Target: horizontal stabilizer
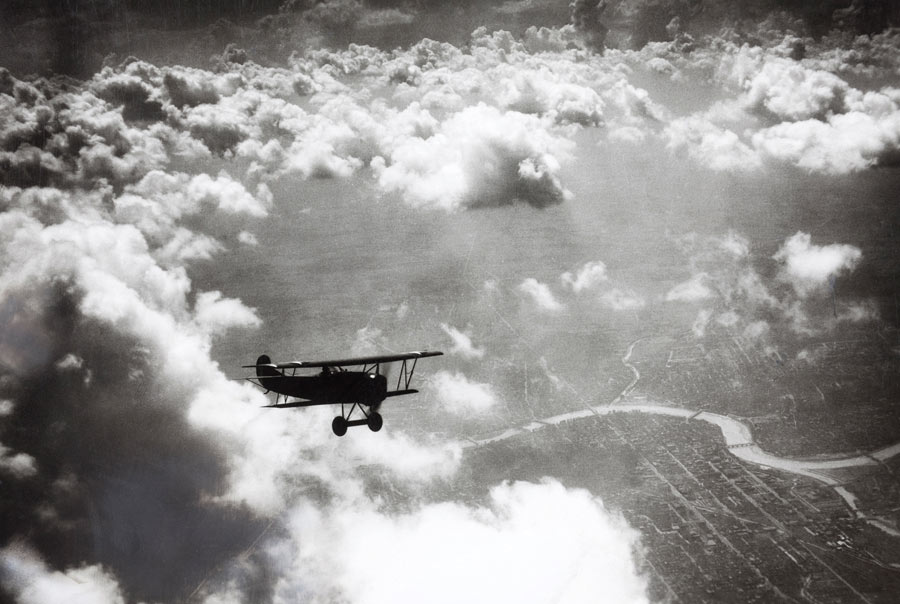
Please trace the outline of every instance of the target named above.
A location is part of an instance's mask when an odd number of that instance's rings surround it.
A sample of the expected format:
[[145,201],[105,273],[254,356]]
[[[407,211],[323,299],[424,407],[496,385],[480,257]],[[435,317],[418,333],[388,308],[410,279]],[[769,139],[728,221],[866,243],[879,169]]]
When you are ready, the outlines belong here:
[[278,370],[277,366],[272,364],[270,357],[264,354],[258,357],[255,367],[257,377],[278,377],[283,376],[282,372]]
[[403,390],[390,391],[384,396],[389,397],[398,396],[418,393],[419,391],[415,389],[407,389]]

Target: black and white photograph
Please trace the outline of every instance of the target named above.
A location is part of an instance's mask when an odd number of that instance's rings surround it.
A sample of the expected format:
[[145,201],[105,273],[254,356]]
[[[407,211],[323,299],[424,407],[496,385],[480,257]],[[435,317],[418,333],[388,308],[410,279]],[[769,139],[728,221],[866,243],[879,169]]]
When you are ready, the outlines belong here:
[[0,0],[0,604],[697,604],[708,603],[889,604],[900,599],[900,1],[865,0]]

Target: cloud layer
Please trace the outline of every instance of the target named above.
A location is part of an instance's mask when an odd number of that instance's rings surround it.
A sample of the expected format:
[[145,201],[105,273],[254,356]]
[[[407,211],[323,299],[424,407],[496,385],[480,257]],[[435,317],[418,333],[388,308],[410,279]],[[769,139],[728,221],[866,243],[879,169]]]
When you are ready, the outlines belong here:
[[[397,535],[395,557],[408,566],[421,559],[443,559],[438,568],[473,577],[488,591],[508,588],[467,557],[453,556],[424,534],[467,534],[496,556],[517,542],[538,586],[584,600],[614,594],[642,602],[645,587],[636,570],[636,535],[589,494],[552,483],[500,485],[482,505],[429,501],[423,494],[431,484],[452,480],[463,455],[459,443],[386,431],[338,441],[329,434],[327,409],[284,415],[261,409],[263,395],[226,378],[210,356],[216,340],[230,331],[259,328],[260,313],[222,290],[196,288],[193,268],[230,252],[230,244],[261,245],[254,232],[278,208],[274,192],[281,177],[340,178],[366,171],[381,194],[396,195],[411,208],[457,210],[522,203],[541,208],[571,199],[561,174],[575,147],[567,135],[599,123],[607,102],[592,88],[541,68],[510,71],[502,56],[530,57],[522,41],[482,33],[469,51],[428,43],[394,54],[362,48],[299,59],[289,67],[276,68],[235,61],[219,72],[131,60],[104,69],[82,84],[17,80],[5,72],[0,125],[0,244],[2,300],[0,474],[18,493],[1,506],[4,548],[0,557],[6,594],[20,603],[70,597],[73,583],[86,602],[169,601],[193,596],[213,602],[250,597],[262,574],[265,592],[289,599],[300,592],[316,598],[391,598],[397,586],[423,590],[371,565],[356,546],[363,536],[375,545],[386,531]],[[435,374],[430,390],[446,412],[464,417],[492,412],[500,398],[491,385],[448,371]],[[566,523],[536,534],[527,528],[551,506],[583,515],[589,530]],[[480,359],[487,353],[460,330],[445,326],[462,361]],[[338,80],[349,72],[394,89],[375,98]],[[375,328],[359,332],[359,350],[378,344],[381,333]],[[400,493],[400,508],[385,505],[386,493]],[[615,576],[587,571],[614,562]],[[344,575],[310,570],[326,562]],[[535,32],[530,44],[557,44]],[[404,70],[415,86],[397,79]]]

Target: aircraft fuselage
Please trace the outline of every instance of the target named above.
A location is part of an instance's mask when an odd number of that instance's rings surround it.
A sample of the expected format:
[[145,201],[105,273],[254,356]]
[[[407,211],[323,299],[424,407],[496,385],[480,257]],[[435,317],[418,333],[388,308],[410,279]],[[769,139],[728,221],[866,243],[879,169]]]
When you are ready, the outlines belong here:
[[356,403],[375,407],[385,400],[387,393],[387,380],[385,376],[376,373],[353,371],[332,371],[309,376],[260,376],[259,380],[261,387],[285,396],[303,399],[310,405],[321,404],[349,404]]

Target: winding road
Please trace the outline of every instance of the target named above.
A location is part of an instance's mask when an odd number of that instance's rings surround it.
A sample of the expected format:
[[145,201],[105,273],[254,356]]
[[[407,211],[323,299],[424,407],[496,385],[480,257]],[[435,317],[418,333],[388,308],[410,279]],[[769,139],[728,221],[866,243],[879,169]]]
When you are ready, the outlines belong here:
[[557,415],[534,421],[520,427],[508,429],[500,434],[480,439],[472,439],[463,446],[480,446],[503,440],[549,426],[580,418],[626,412],[632,413],[647,413],[682,418],[686,421],[703,421],[717,426],[721,431],[728,451],[737,458],[764,467],[777,469],[815,479],[831,487],[847,504],[857,517],[894,536],[900,537],[900,531],[877,519],[866,517],[858,508],[855,496],[842,486],[840,482],[824,472],[830,470],[862,466],[876,466],[900,453],[900,442],[865,454],[825,460],[805,460],[776,456],[760,448],[754,441],[750,427],[746,424],[731,417],[710,412],[648,404],[622,404],[623,399],[634,389],[640,378],[640,371],[630,361],[634,348],[640,339],[630,343],[621,362],[634,374],[634,378],[610,404],[601,406],[588,406],[584,409]]

